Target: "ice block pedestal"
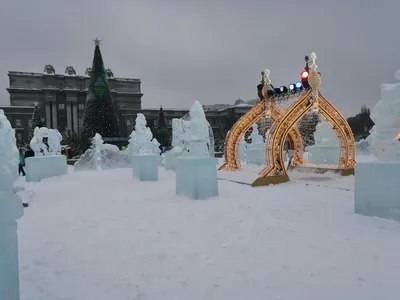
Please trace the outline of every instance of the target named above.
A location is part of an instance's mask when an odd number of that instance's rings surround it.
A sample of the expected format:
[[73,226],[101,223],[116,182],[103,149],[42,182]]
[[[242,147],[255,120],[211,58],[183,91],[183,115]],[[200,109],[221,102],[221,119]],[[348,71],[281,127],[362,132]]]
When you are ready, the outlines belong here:
[[26,182],[39,182],[43,179],[65,175],[67,174],[67,163],[66,156],[62,155],[44,155],[46,156],[39,155],[41,156],[30,157],[25,160]]
[[218,190],[217,167],[217,159],[213,157],[194,157],[184,156],[176,158],[176,194],[185,196],[194,200],[206,199],[211,197],[215,197],[219,195]]
[[398,181],[400,177],[400,162],[357,162],[355,169],[355,212],[363,215],[380,217],[395,220],[400,222],[400,185]]
[[258,165],[264,165],[266,160],[264,148],[251,148],[249,147],[246,151],[246,160],[247,164]]
[[375,106],[371,112],[371,118],[375,125],[375,135],[371,142],[374,154],[377,158],[377,162],[358,162],[355,169],[355,212],[361,214],[391,219],[400,221],[400,186],[399,182],[400,174],[400,84],[385,84],[381,85],[381,99]]
[[20,300],[19,291],[19,277],[18,254],[18,245],[17,224],[16,220],[20,219],[23,215],[23,207],[21,199],[11,191],[7,192],[0,190],[0,299]]
[[158,181],[158,175],[159,159],[160,155],[154,154],[144,154],[140,155],[132,155],[132,161],[133,177],[141,181]]

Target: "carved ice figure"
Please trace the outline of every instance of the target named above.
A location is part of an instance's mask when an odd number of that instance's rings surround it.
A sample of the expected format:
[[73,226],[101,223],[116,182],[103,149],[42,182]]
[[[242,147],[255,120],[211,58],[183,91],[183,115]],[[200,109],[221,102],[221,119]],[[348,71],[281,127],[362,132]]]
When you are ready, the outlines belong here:
[[34,131],[34,135],[30,142],[30,146],[33,151],[35,152],[35,156],[40,155],[41,155],[40,150],[41,149],[40,142],[40,131],[39,127],[35,127]]
[[336,136],[334,132],[330,126],[326,123],[325,122],[321,122],[317,124],[316,129],[314,133],[314,140],[316,145],[338,145],[338,141]]
[[48,132],[48,139],[47,143],[49,147],[48,154],[51,155],[56,155],[61,153],[61,146],[62,136],[58,130],[57,129],[53,130],[50,129]]
[[250,143],[251,147],[261,146],[262,143],[262,145],[264,144],[263,137],[259,134],[258,125],[259,124],[253,124],[252,128],[252,132],[249,137],[251,138],[252,142]]
[[148,154],[153,153],[154,147],[151,142],[153,135],[150,129],[146,126],[147,122],[145,116],[139,112],[136,119],[135,130],[131,133],[130,137],[130,142],[129,147],[132,154]]
[[173,151],[176,152],[182,151],[183,143],[182,136],[184,133],[183,124],[183,120],[175,118],[173,119],[172,120],[172,141]]
[[372,110],[370,117],[374,122],[376,131],[374,136],[370,138],[372,141],[372,149],[377,158],[382,161],[400,161],[400,115],[400,83],[394,84],[381,84],[381,99]]
[[101,170],[101,149],[104,142],[100,134],[96,133],[93,139],[93,143],[94,149],[93,148],[94,154],[94,159],[95,165],[97,170]]
[[208,147],[210,143],[209,123],[206,119],[204,111],[202,106],[199,101],[195,101],[192,106],[190,110],[190,120],[183,120],[183,127],[184,131],[183,138],[185,146],[186,153],[190,156],[210,156],[210,153]]
[[[10,123],[5,115],[3,110],[0,110],[0,155],[1,159],[0,164],[2,164],[7,168],[9,173],[11,176],[12,182],[14,182],[18,176],[17,170],[19,161],[19,154],[18,150],[16,146],[15,131],[12,127]],[[2,175],[1,174],[0,178],[3,178]],[[6,176],[4,179],[6,180]]]

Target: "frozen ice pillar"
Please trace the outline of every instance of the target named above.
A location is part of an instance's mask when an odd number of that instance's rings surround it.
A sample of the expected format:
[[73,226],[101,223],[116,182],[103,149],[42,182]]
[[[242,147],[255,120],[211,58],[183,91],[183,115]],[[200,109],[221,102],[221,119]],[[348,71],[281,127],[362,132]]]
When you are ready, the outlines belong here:
[[215,157],[211,155],[212,151],[208,148],[210,144],[210,135],[208,127],[209,125],[207,121],[201,104],[196,100],[190,110],[190,120],[183,120],[183,125],[184,133],[181,135],[184,142],[184,153],[176,159],[176,194],[185,196],[194,200],[210,198],[218,195],[217,168],[216,170],[217,161]]
[[400,221],[400,186],[397,179],[400,178],[400,83],[394,84],[383,84],[381,87],[381,99],[375,106],[371,112],[371,117],[375,124],[375,135],[372,141],[372,147],[377,158],[377,162],[357,162],[355,170],[355,212],[370,216],[375,216],[392,219]]
[[132,156],[132,167],[133,177],[138,179],[141,181],[158,181],[158,168],[160,161],[160,155],[161,151],[159,148],[159,143],[154,139],[151,130],[146,126],[147,122],[145,116],[139,112],[136,119],[135,130],[131,133],[129,146]]
[[20,300],[19,287],[18,248],[17,224],[16,220],[20,219],[23,215],[23,206],[20,197],[13,193],[13,187],[14,183],[17,178],[18,160],[18,151],[16,147],[15,137],[15,133],[6,117],[1,109],[0,111],[0,299],[15,300]]

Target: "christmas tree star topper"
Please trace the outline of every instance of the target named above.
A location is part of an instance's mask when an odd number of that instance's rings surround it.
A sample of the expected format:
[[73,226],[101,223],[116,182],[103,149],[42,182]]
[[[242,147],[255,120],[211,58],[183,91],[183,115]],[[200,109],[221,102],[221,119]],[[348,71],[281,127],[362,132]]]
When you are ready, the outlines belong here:
[[95,46],[100,46],[101,39],[100,41],[97,37],[95,38],[97,39],[93,40],[95,44]]

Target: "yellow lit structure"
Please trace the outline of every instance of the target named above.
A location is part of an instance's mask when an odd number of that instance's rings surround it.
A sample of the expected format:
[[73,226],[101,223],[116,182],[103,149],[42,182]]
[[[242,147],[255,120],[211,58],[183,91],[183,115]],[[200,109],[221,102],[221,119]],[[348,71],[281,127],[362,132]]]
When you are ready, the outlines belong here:
[[260,177],[253,182],[252,186],[261,186],[281,183],[290,181],[284,164],[284,154],[283,150],[285,141],[292,128],[307,112],[312,111],[316,112],[328,123],[335,133],[339,143],[339,157],[336,169],[343,175],[354,174],[355,158],[355,141],[351,129],[346,120],[329,100],[324,97],[319,91],[321,83],[321,75],[317,70],[315,52],[311,56],[312,62],[308,79],[310,88],[304,91],[300,97],[287,109],[285,115],[277,122],[273,123],[271,130],[266,142],[266,167],[259,173]]
[[[258,103],[235,123],[227,135],[225,142],[224,153],[224,163],[218,170],[231,171],[237,171],[241,169],[240,161],[238,153],[239,145],[240,142],[245,133],[256,123],[263,117],[266,117],[271,119],[273,123],[278,122],[285,115],[285,111],[281,109],[274,103],[272,98],[268,96],[268,90],[271,90],[269,75],[269,70],[265,70],[263,81],[264,85],[263,92],[264,97],[260,99],[259,103]],[[303,154],[304,149],[302,136],[295,124],[288,132],[287,137],[291,146],[295,153],[292,164],[294,166],[304,163]]]
[[285,110],[279,109],[275,104],[273,100],[268,94],[268,89],[270,89],[269,70],[266,71],[266,79],[264,82],[263,95],[263,99],[236,122],[228,134],[225,141],[224,157],[225,162],[218,170],[233,171],[241,170],[238,152],[239,144],[244,134],[250,129],[252,125],[260,120],[263,116],[270,117],[273,122],[266,141],[266,167],[259,173],[259,177],[252,184],[253,187],[282,183],[289,181],[284,162],[284,148],[285,142],[288,138],[294,149],[293,166],[304,164],[303,153],[304,149],[302,137],[295,124],[310,111],[318,113],[330,126],[335,133],[339,144],[339,157],[336,169],[343,175],[347,175],[354,174],[355,158],[355,142],[351,129],[346,120],[330,101],[323,96],[319,91],[321,83],[321,75],[317,70],[315,52],[311,56],[312,62],[308,78],[309,88],[302,91],[297,99]]

